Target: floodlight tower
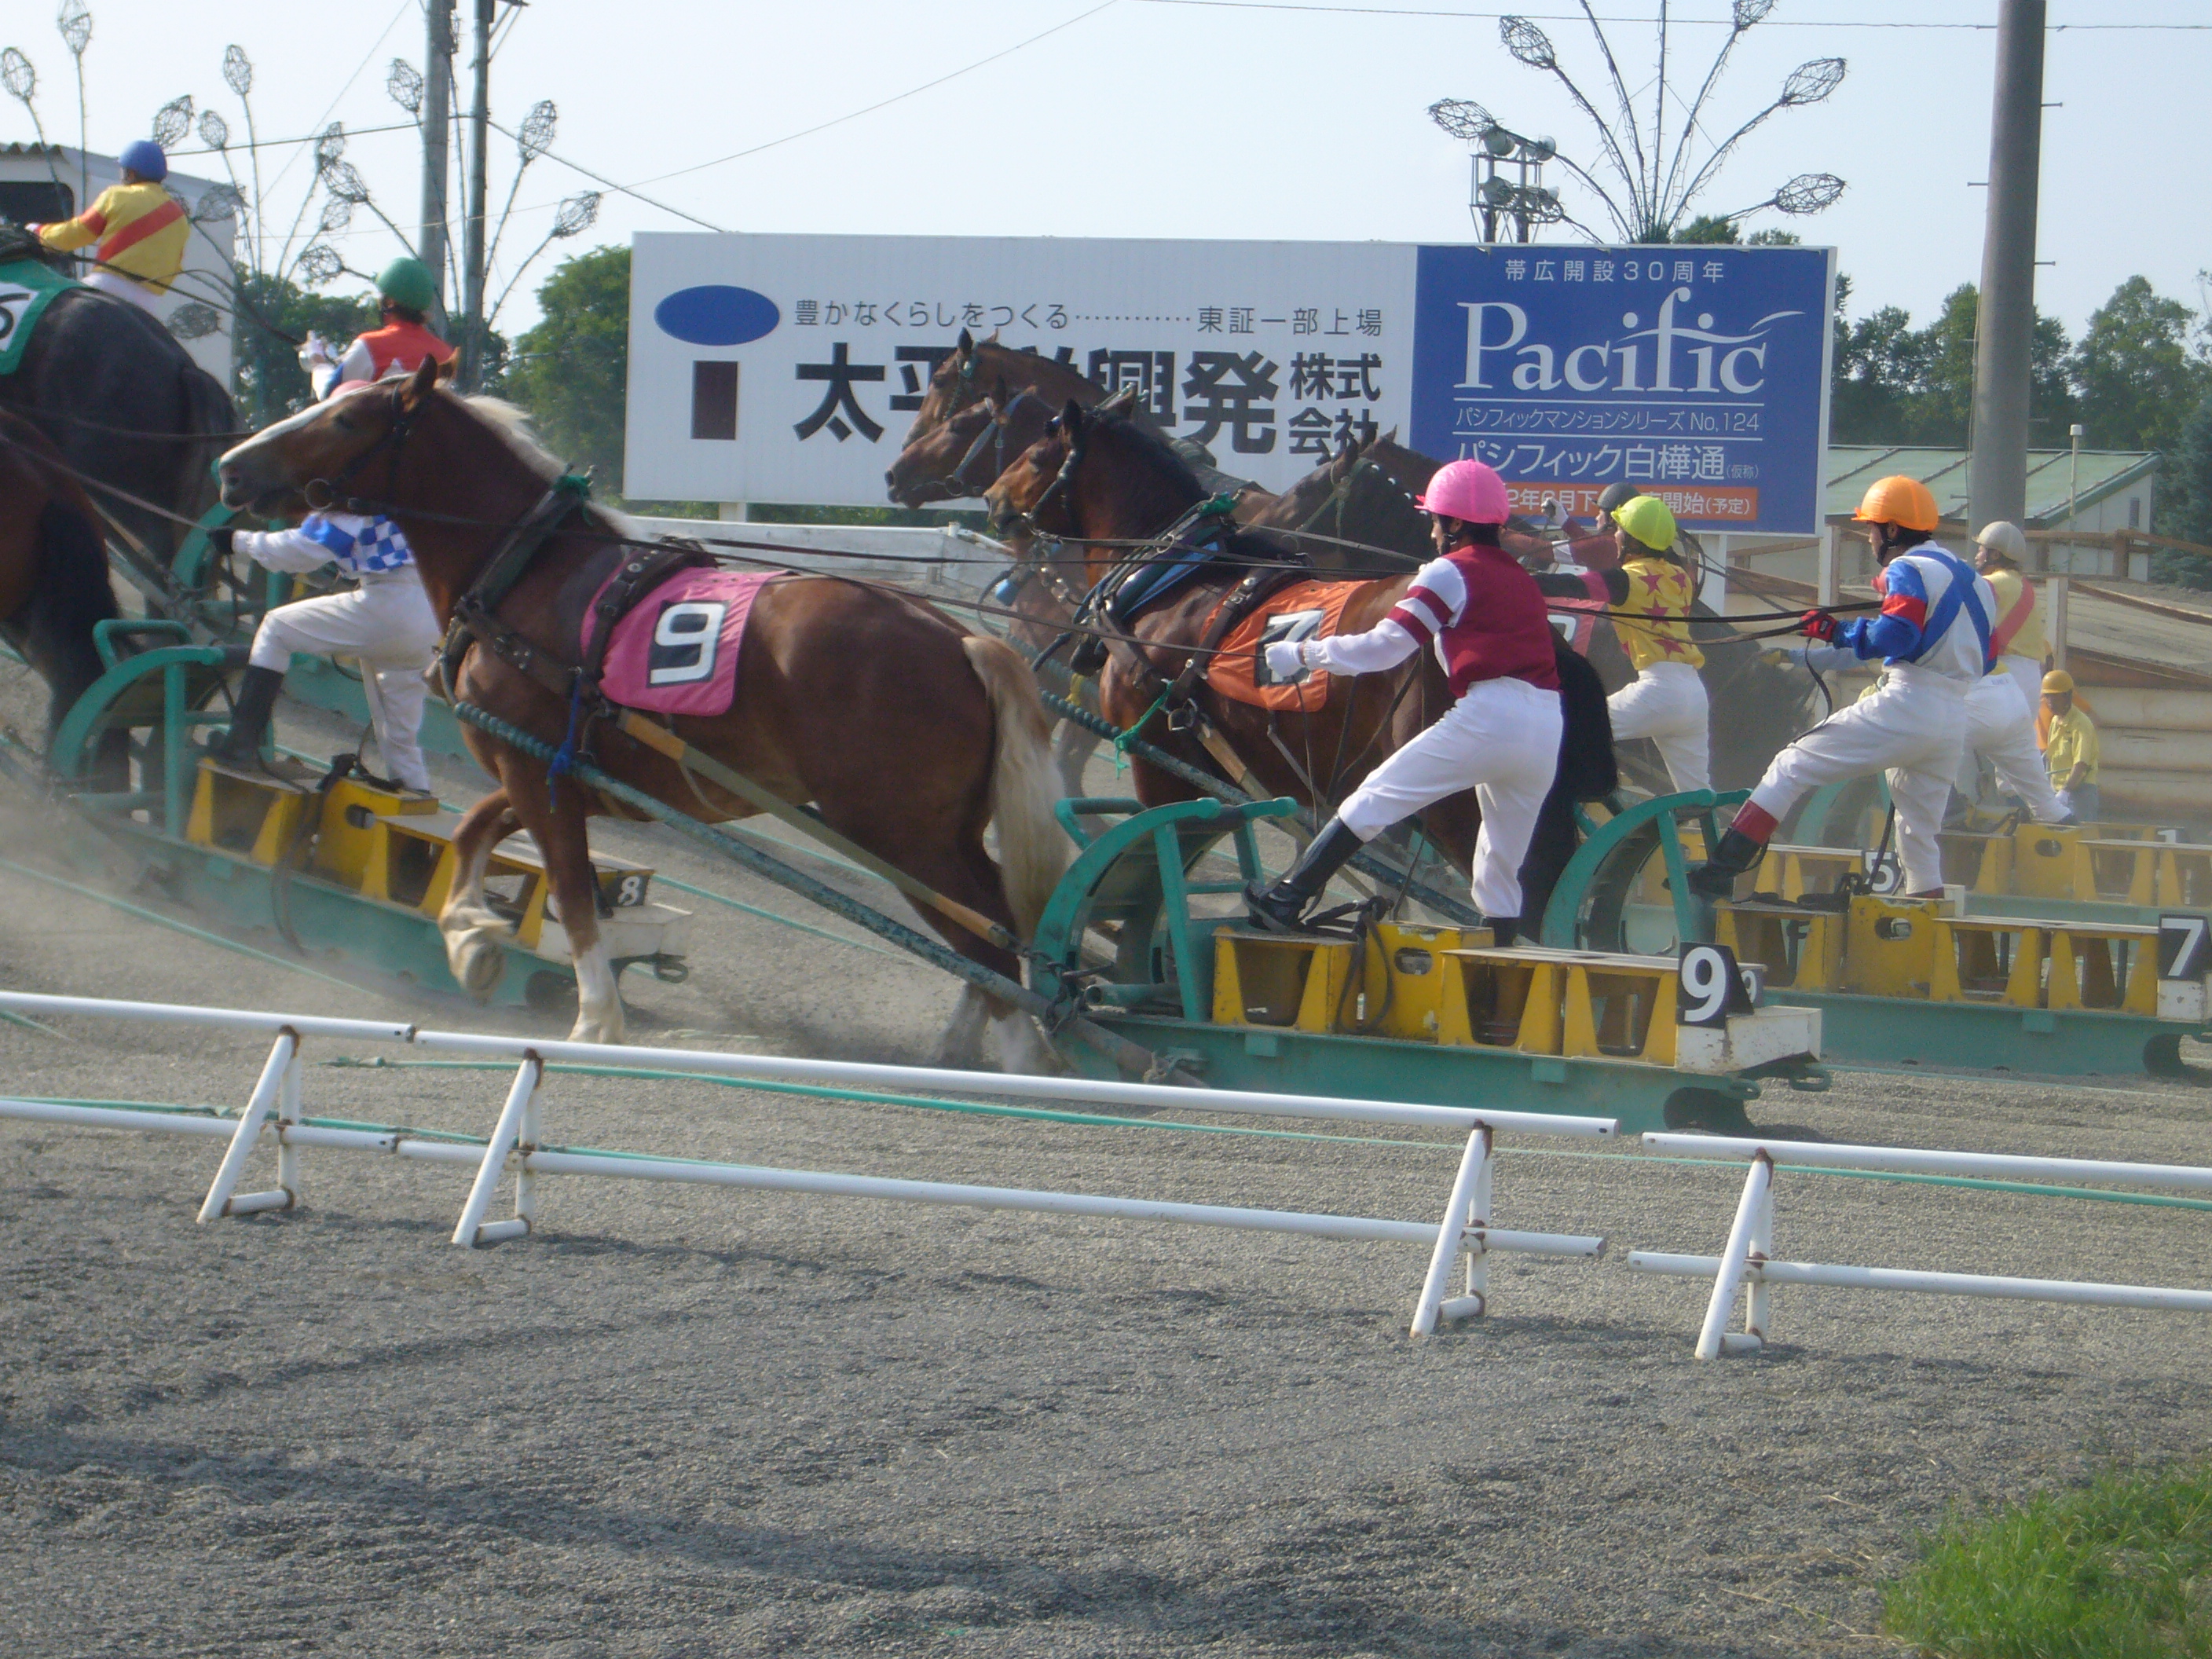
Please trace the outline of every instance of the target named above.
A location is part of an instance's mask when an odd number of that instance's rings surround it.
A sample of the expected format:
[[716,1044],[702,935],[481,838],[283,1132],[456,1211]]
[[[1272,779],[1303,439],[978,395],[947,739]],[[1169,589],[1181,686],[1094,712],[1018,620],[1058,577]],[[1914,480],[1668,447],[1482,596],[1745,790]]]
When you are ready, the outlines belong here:
[[[1504,127],[1479,105],[1462,100],[1445,100],[1430,106],[1430,116],[1443,130],[1472,145],[1470,212],[1486,243],[1497,242],[1501,218],[1511,219],[1515,241],[1532,242],[1535,226],[1558,222],[1565,216],[1557,191],[1543,185],[1543,166],[1555,158],[1558,148],[1553,138],[1526,137]],[[1510,167],[1516,176],[1504,176]]]

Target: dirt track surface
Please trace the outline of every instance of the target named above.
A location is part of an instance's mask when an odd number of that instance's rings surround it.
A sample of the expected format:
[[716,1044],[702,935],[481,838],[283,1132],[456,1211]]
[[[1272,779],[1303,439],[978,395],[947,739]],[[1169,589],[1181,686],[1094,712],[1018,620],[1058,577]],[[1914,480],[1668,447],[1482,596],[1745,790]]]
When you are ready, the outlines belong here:
[[[2106,1460],[2201,1452],[2212,1413],[2200,1317],[1778,1288],[1777,1344],[1763,1358],[1700,1366],[1689,1355],[1706,1287],[1629,1273],[1629,1249],[1717,1250],[1741,1171],[1504,1139],[1496,1212],[1501,1224],[1607,1235],[1601,1260],[1494,1265],[1494,1316],[1421,1345],[1405,1337],[1424,1249],[679,1187],[549,1181],[537,1238],[470,1253],[448,1243],[467,1171],[310,1150],[302,1212],[195,1225],[218,1143],[4,1122],[0,1138],[0,1650],[9,1654],[947,1655],[1674,1656],[1878,1651],[1876,1584],[1944,1510],[2079,1478]],[[1052,1124],[683,1084],[562,1077],[549,1085],[544,1131],[552,1140],[773,1164],[1432,1220],[1442,1212],[1456,1147]],[[1806,1259],[2188,1285],[2212,1283],[2212,1236],[2201,1212],[1783,1175],[1778,1246]],[[640,1040],[921,1060],[951,1000],[945,982],[917,968],[701,904],[689,985],[627,981]],[[1782,1095],[1753,1115],[1839,1139],[2208,1163],[2207,1094],[2182,1085],[1856,1074],[1824,1097]],[[462,1011],[387,1001],[256,963],[0,869],[0,982],[13,988],[482,1024]],[[246,1097],[265,1047],[216,1033],[70,1018],[61,1039],[0,1026],[9,1093],[235,1105]],[[505,1089],[500,1072],[327,1067],[374,1046],[310,1042],[310,1112],[485,1133]],[[669,872],[791,915],[797,901],[640,838]],[[9,811],[5,857],[40,866],[37,815]]]

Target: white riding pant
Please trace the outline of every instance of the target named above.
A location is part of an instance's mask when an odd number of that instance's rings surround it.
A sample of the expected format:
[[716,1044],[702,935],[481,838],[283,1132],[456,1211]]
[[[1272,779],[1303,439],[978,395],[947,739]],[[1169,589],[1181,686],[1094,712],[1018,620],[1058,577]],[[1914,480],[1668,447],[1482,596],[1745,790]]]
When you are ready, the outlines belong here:
[[1554,778],[1564,721],[1560,695],[1507,677],[1476,683],[1437,720],[1378,764],[1339,808],[1338,817],[1364,842],[1440,799],[1473,787],[1476,791],[1482,819],[1473,860],[1472,889],[1475,906],[1486,917],[1518,918],[1524,901],[1518,872],[1531,842],[1538,815]]
[[1924,891],[1942,885],[1942,860],[1937,833],[1961,761],[1966,729],[1968,684],[1908,665],[1892,665],[1874,693],[1830,716],[1776,756],[1748,802],[1778,821],[1807,793],[1820,786],[1885,771],[1896,815],[1898,848],[1907,892]]
[[1710,713],[1706,691],[1698,670],[1685,663],[1661,661],[1648,665],[1632,683],[1608,696],[1612,732],[1616,742],[1646,737],[1656,742],[1676,792],[1710,789]]
[[2035,712],[2040,708],[2041,687],[2045,672],[2040,662],[2033,658],[2016,653],[2008,653],[1997,659],[1997,665],[2020,689],[2029,711],[2032,724]]
[[[2046,773],[2043,754],[2036,746],[2033,705],[2022,702],[2018,682],[2006,671],[1986,675],[1967,693],[1966,749],[1990,761],[2002,789],[2022,801],[2037,822],[2055,823],[2068,814],[2052,788]],[[1971,763],[1963,771],[1962,792],[1971,796],[1975,778]]]
[[365,574],[356,588],[277,606],[264,616],[249,656],[252,665],[286,672],[293,653],[354,657],[362,665],[363,687],[385,767],[391,776],[411,788],[428,791],[430,782],[419,744],[419,730],[428,690],[422,676],[441,641],[441,631],[416,570],[411,565],[392,571]]
[[124,299],[158,316],[163,296],[118,271],[107,269],[95,269],[83,278],[85,285]]

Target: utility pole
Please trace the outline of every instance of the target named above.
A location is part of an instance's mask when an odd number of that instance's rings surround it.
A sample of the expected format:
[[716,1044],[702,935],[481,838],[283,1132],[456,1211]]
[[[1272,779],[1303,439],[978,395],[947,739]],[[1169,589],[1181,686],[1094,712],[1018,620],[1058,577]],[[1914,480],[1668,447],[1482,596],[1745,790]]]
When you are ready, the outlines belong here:
[[2045,0],[2000,0],[1986,226],[1978,315],[1971,485],[1971,523],[1978,526],[1998,520],[2019,522],[2025,515],[2027,459],[2045,11]]
[[489,154],[489,87],[491,32],[496,0],[475,0],[473,85],[465,241],[464,300],[465,319],[461,347],[461,384],[467,392],[482,390],[486,343],[483,316],[486,270],[486,216]]
[[431,319],[434,331],[443,332],[447,227],[449,221],[448,195],[452,70],[455,0],[426,0],[427,32],[425,88],[422,112],[423,148],[419,255],[430,271],[437,296]]

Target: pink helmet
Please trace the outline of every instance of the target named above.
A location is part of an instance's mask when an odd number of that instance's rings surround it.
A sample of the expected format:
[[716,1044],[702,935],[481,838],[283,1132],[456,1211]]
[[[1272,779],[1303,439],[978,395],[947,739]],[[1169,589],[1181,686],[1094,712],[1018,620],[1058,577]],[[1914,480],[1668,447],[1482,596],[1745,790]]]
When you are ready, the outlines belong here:
[[1417,504],[1429,513],[1471,523],[1504,525],[1511,513],[1506,487],[1498,472],[1491,466],[1474,459],[1459,459],[1439,468]]

